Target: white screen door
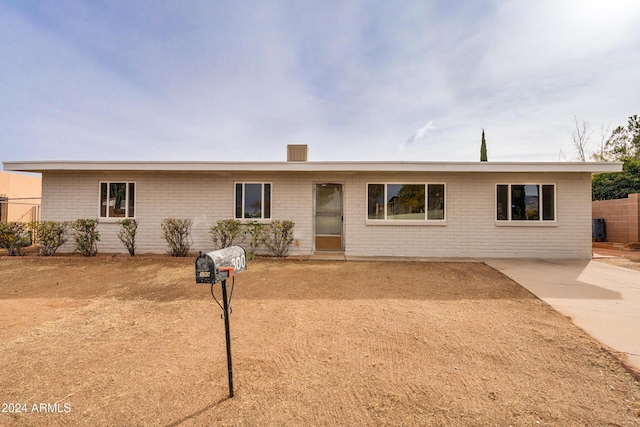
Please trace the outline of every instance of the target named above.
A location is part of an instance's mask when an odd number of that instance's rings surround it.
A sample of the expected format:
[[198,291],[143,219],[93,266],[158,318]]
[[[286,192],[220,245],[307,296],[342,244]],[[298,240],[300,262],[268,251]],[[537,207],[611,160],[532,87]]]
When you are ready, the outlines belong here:
[[343,230],[343,215],[342,184],[316,184],[315,237],[315,249],[319,251],[343,251],[343,246],[342,236]]

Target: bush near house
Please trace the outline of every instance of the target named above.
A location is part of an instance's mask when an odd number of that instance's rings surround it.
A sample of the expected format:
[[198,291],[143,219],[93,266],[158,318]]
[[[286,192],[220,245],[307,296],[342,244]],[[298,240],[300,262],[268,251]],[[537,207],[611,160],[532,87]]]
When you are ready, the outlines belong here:
[[118,237],[132,257],[135,256],[136,248],[136,241],[135,241],[138,223],[136,219],[128,218],[118,222],[120,229],[118,233]]
[[69,236],[68,233],[70,224],[68,222],[48,221],[43,221],[34,225],[35,234],[36,234],[39,245],[38,251],[40,256],[53,256],[59,247],[63,245],[67,241]]
[[276,220],[265,226],[263,236],[263,242],[273,255],[277,257],[282,257],[286,255],[293,241],[293,231],[295,224],[294,222],[286,220]]
[[215,249],[221,249],[232,246],[244,236],[245,232],[240,221],[232,219],[218,221],[215,225],[211,227],[209,233],[211,236]]
[[97,246],[97,242],[100,241],[100,235],[97,229],[99,223],[99,219],[78,219],[71,224],[75,231],[74,239],[75,241],[75,250],[84,256],[94,256],[98,253]]
[[248,247],[247,255],[249,259],[253,259],[260,245],[264,245],[275,257],[282,257],[286,255],[293,241],[293,229],[295,225],[293,221],[273,221],[267,224],[257,221],[250,221],[243,225],[239,220],[232,219],[218,221],[210,230],[209,233],[214,243],[216,249],[220,249],[232,246],[240,242],[246,243]]
[[9,256],[24,255],[22,248],[32,245],[32,235],[25,223],[15,222],[9,222],[7,223],[0,223],[0,247],[1,247],[7,250]]
[[248,238],[248,245],[249,249],[247,255],[248,259],[254,259],[259,246],[263,244],[264,236],[265,224],[257,221],[251,221],[245,224],[244,232],[245,238]]
[[187,257],[192,244],[190,235],[191,231],[192,221],[191,219],[186,219],[166,218],[162,220],[161,225],[163,233],[163,237],[167,242],[169,246],[169,253],[175,257]]

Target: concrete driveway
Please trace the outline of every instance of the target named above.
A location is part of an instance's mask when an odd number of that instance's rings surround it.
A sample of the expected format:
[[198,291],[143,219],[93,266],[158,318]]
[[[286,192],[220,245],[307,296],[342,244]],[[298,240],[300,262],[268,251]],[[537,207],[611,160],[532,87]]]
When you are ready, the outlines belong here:
[[590,260],[566,260],[518,259],[484,259],[486,264],[508,276],[554,308],[558,312],[571,318],[575,324],[612,350],[625,354],[628,364],[640,373],[640,272]]

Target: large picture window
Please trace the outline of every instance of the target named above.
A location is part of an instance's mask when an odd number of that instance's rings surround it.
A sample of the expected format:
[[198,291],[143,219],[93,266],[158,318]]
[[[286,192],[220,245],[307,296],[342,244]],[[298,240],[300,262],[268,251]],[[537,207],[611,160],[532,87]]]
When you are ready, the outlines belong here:
[[240,219],[244,218],[251,219],[271,219],[271,183],[235,183],[235,218]]
[[445,220],[445,184],[368,184],[367,193],[367,218],[371,220],[386,220],[393,221],[397,220],[414,221]]
[[499,221],[555,221],[555,184],[498,184],[496,192],[496,219]]
[[100,218],[131,218],[135,216],[135,183],[131,182],[100,182]]

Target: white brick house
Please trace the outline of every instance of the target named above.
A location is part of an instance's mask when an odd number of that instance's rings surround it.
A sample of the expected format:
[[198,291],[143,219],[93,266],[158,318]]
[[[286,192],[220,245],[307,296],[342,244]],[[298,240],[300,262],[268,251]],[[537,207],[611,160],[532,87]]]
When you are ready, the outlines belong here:
[[[4,170],[42,173],[42,220],[71,221],[80,218],[99,218],[101,239],[98,248],[101,253],[127,252],[117,237],[117,221],[132,216],[139,221],[137,240],[139,253],[164,253],[168,249],[160,228],[162,218],[192,218],[193,249],[207,251],[214,249],[208,231],[218,220],[234,218],[267,222],[278,219],[295,221],[295,243],[289,255],[307,255],[324,250],[341,251],[347,256],[480,257],[532,257],[587,258],[591,257],[591,173],[621,171],[621,163],[425,162],[306,162],[306,152],[300,161],[274,162],[81,162],[59,161],[4,162]],[[295,159],[295,148],[291,146],[289,160]],[[62,250],[72,251],[68,243]]]

